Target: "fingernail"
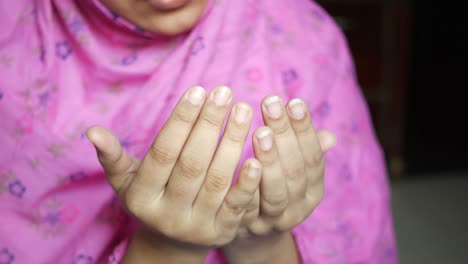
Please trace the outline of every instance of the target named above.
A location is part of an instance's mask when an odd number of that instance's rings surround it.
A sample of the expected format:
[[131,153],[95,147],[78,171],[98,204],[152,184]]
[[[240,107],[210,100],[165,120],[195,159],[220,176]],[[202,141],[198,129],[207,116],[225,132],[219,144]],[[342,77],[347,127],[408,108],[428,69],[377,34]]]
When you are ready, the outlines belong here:
[[319,142],[321,146],[322,150],[322,151],[326,152],[328,151],[336,145],[336,142],[337,140],[335,135],[331,133],[318,133],[317,136],[319,138]]
[[260,174],[260,167],[257,165],[259,164],[251,163],[249,166],[247,175],[251,178],[257,178]]
[[299,120],[303,118],[304,118],[305,114],[304,112],[305,110],[303,101],[299,99],[292,99],[288,104],[288,105],[290,112],[291,115],[294,119]]
[[239,104],[237,106],[236,104],[235,115],[235,121],[239,124],[241,124],[246,123],[248,115],[248,109],[245,105]]
[[265,104],[268,114],[271,118],[276,119],[280,118],[282,113],[282,106],[280,100],[281,99],[277,96],[273,96],[265,100]]
[[267,129],[257,134],[257,139],[258,139],[261,150],[266,151],[270,150],[271,149],[273,144],[272,139],[272,134],[270,129]]
[[214,97],[215,104],[218,106],[222,106],[226,105],[230,97],[230,90],[228,87],[222,86],[224,87],[221,87],[215,92]]
[[194,87],[189,91],[189,96],[188,98],[190,103],[194,105],[195,106],[199,106],[202,102],[205,96],[205,91],[202,87],[198,86]]

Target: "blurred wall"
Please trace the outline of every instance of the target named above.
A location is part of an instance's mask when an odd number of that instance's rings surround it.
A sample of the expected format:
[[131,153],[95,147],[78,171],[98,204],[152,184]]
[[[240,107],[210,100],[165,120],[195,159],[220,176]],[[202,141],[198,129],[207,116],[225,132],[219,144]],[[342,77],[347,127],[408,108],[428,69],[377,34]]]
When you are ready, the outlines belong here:
[[466,8],[462,7],[462,3],[453,1],[447,2],[440,1],[414,0],[411,7],[413,24],[411,39],[412,44],[411,51],[406,127],[406,151],[405,155],[408,173],[415,174],[426,172],[464,170],[468,169],[468,131],[467,127],[468,117],[468,51],[468,14]]
[[459,3],[427,0],[317,0],[321,5],[331,14],[346,34],[356,65],[358,78],[370,108],[377,134],[385,152],[390,175],[394,177],[423,174],[433,172],[468,170],[468,133],[464,128],[468,118],[468,98],[464,94],[468,87],[468,12]]

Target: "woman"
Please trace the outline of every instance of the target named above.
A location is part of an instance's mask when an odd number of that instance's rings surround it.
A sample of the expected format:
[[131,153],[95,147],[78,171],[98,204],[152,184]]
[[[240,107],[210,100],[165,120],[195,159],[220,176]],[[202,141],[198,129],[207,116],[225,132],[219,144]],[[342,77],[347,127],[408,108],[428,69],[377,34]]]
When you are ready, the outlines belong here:
[[[358,87],[344,37],[328,15],[315,3],[303,0],[279,1],[140,0],[32,1],[0,1],[1,22],[0,45],[0,107],[2,152],[0,156],[0,263],[147,263],[221,262],[226,259],[231,263],[265,262],[270,263],[396,263],[387,181],[382,153],[375,137],[367,109]],[[236,146],[223,143],[236,123],[236,109],[243,111]],[[238,160],[242,166],[237,183],[229,188]],[[200,119],[215,124],[211,134],[206,135]],[[231,103],[235,104],[223,135],[221,129]],[[202,194],[215,181],[215,198]],[[210,210],[193,209],[210,201],[214,201]],[[192,167],[196,169],[189,181],[181,183]],[[209,93],[197,86],[186,92],[187,88],[198,85],[209,89],[223,84]],[[174,125],[180,119],[190,124],[184,129]],[[166,142],[171,142],[176,155],[170,156]],[[98,151],[99,163],[86,135]],[[213,167],[217,164],[222,168],[216,178]],[[220,225],[210,229],[203,220]],[[253,128],[252,141],[248,135],[250,123]],[[249,179],[249,168],[256,170]],[[198,158],[201,162],[185,164]],[[108,186],[105,175],[116,193]]]

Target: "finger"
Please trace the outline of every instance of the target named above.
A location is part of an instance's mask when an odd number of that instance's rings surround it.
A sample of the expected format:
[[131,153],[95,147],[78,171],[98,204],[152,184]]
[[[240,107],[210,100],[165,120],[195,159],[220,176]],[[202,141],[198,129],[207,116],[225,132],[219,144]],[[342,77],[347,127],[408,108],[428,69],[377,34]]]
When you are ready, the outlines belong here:
[[309,114],[309,112],[304,102],[299,99],[293,99],[288,104],[288,110],[292,126],[295,133],[301,149],[306,167],[308,178],[308,185],[323,184],[323,172],[324,166],[323,151],[318,138]]
[[336,136],[332,133],[328,131],[324,130],[321,130],[317,132],[317,137],[319,141],[322,151],[322,152],[326,153],[336,145],[336,140],[337,142]]
[[300,147],[282,101],[279,96],[266,97],[262,104],[262,110],[265,123],[268,126],[272,129],[277,149],[284,174],[287,180],[288,191],[290,199],[294,200],[303,198],[305,194],[307,179],[305,173],[304,161]]
[[163,127],[159,132],[143,161],[140,169],[131,186],[131,192],[142,193],[150,195],[145,197],[158,197],[165,186],[178,157],[191,130],[198,116],[205,97],[205,92],[203,88],[197,86],[191,88],[184,94],[175,107],[171,115]]
[[106,129],[100,126],[91,126],[86,132],[86,136],[95,147],[97,151],[98,158],[100,163],[104,169],[107,179],[115,191],[120,194],[126,187],[131,180],[132,176],[131,172],[135,171],[139,164],[139,161],[129,156],[122,147],[117,137]]
[[219,209],[216,216],[215,226],[218,233],[226,235],[228,237],[233,237],[242,219],[244,213],[250,203],[254,197],[258,189],[262,170],[260,162],[254,159],[248,159],[243,165],[240,171],[238,180],[234,186],[229,190],[224,199],[223,203]]
[[260,191],[258,187],[253,198],[247,206],[244,213],[239,227],[237,231],[237,235],[236,238],[243,239],[247,239],[251,237],[252,235],[249,231],[252,224],[259,219],[260,209]]
[[215,215],[223,201],[226,194],[231,184],[234,173],[235,174],[249,130],[252,116],[252,112],[250,106],[245,103],[238,103],[233,107],[221,140],[219,146],[206,174],[203,184],[198,193],[194,205],[195,210],[203,214]]
[[219,138],[223,124],[227,114],[232,97],[230,88],[223,86],[214,89],[210,94],[200,113],[199,117],[192,130],[176,163],[173,171],[167,185],[165,196],[170,200],[179,204],[186,204],[192,206],[195,198],[204,180],[204,176],[213,157]]
[[255,193],[254,197],[247,207],[244,214],[241,225],[246,226],[250,225],[253,221],[259,217],[260,211],[260,191],[258,188]]
[[264,237],[271,234],[275,231],[274,229],[274,225],[271,223],[271,219],[267,218],[259,217],[254,221],[250,224],[248,228],[251,234],[258,237]]
[[260,127],[254,132],[253,141],[253,146],[256,158],[261,162],[263,168],[262,171],[262,179],[260,185],[260,206],[261,210],[260,213],[269,216],[280,216],[286,208],[288,203],[288,193],[286,183],[286,178],[284,177],[278,154],[274,142],[272,130],[268,127]]

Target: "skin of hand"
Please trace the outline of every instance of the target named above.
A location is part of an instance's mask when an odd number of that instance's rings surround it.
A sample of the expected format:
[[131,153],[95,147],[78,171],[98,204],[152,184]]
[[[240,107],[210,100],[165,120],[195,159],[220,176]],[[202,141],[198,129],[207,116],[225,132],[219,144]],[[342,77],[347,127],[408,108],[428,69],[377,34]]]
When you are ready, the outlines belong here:
[[[292,236],[289,231],[307,218],[322,200],[324,193],[324,171],[325,165],[324,154],[336,144],[336,137],[328,131],[316,131],[311,120],[306,104],[301,99],[293,99],[285,106],[280,97],[276,96],[265,97],[262,103],[262,111],[265,127],[261,127],[256,130],[252,139],[256,158],[262,163],[262,176],[259,190],[255,195],[243,220],[243,226],[239,229],[237,238],[223,249],[231,263],[287,263],[292,263],[298,259],[295,245],[291,246]],[[278,256],[275,252],[282,252]]]
[[[261,176],[261,165],[258,160],[248,159],[242,166],[237,183],[231,187],[231,183],[241,156],[242,150],[249,130],[252,117],[252,109],[245,103],[237,103],[231,110],[225,130],[219,143],[218,139],[232,100],[232,94],[229,88],[222,86],[216,88],[206,97],[204,88],[194,87],[186,92],[177,104],[170,117],[153,142],[146,155],[141,161],[128,155],[121,146],[117,137],[107,130],[96,125],[87,130],[87,136],[96,148],[99,160],[104,169],[107,179],[130,214],[140,221],[141,227],[130,244],[126,259],[130,264],[145,254],[157,257],[166,254],[176,255],[182,252],[191,252],[203,259],[209,249],[226,245],[234,239],[237,233],[245,211],[258,189]],[[167,246],[167,250],[158,255],[146,253],[144,248],[161,250],[161,245]]]

